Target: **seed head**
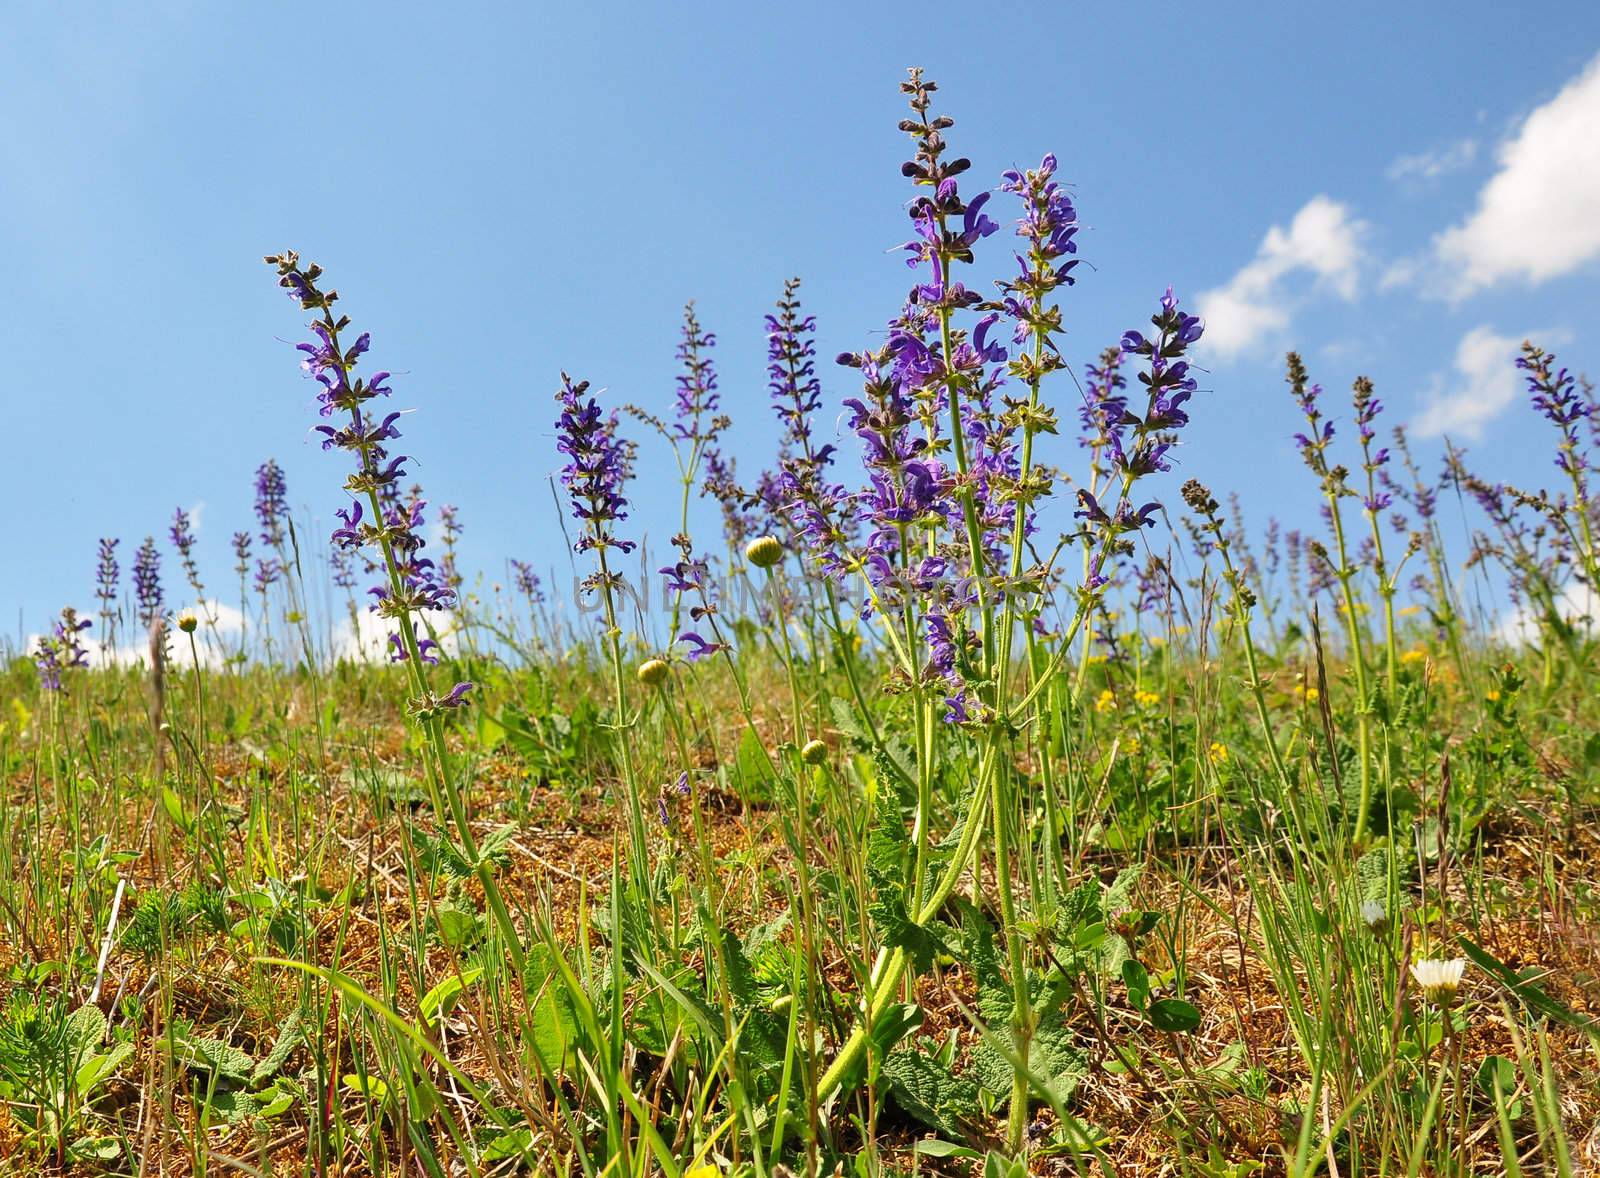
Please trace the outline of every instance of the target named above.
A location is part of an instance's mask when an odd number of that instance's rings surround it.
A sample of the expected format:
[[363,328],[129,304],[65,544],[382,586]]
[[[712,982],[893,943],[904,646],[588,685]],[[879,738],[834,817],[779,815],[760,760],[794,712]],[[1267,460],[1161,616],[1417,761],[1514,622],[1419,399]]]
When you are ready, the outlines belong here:
[[828,749],[825,743],[819,739],[813,739],[803,746],[800,753],[802,761],[806,764],[815,766],[823,764],[826,760],[828,755]]
[[669,667],[666,661],[658,658],[653,658],[639,665],[636,672],[639,682],[648,686],[658,686],[665,680],[669,672]]

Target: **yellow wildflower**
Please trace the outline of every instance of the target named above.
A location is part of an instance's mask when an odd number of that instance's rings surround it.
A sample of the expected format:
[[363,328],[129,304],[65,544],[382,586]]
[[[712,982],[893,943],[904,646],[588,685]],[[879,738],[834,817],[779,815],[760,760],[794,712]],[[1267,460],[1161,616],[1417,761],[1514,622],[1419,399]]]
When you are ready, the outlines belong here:
[[1407,664],[1411,664],[1422,660],[1427,657],[1427,653],[1425,649],[1418,647],[1406,650],[1401,655],[1401,662]]
[[1095,701],[1095,710],[1101,714],[1105,714],[1115,709],[1117,705],[1114,691],[1105,688],[1099,694]]
[[1208,754],[1209,760],[1214,764],[1222,764],[1227,762],[1229,754],[1226,745],[1219,742],[1214,741],[1209,744]]
[[1421,606],[1412,604],[1400,608],[1397,612],[1399,616],[1406,617],[1415,616],[1421,612]]
[[1141,742],[1137,736],[1132,735],[1122,738],[1121,745],[1123,749],[1128,756],[1136,756],[1141,750]]
[[1320,697],[1320,690],[1315,686],[1310,686],[1303,684],[1297,684],[1294,689],[1297,696],[1298,696],[1308,703],[1314,703],[1318,701]]
[[1151,707],[1157,705],[1160,701],[1160,697],[1157,693],[1146,690],[1140,690],[1135,693],[1135,700],[1138,705],[1145,707]]
[[1486,694],[1486,698],[1490,703],[1497,702],[1501,699],[1501,692],[1497,689],[1489,689]]

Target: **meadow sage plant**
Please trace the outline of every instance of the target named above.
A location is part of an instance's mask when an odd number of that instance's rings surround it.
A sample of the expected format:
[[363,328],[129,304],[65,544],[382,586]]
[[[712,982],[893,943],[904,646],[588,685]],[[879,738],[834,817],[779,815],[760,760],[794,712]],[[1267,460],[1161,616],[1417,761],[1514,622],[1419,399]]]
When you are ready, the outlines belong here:
[[[408,670],[412,693],[406,710],[426,732],[431,752],[427,780],[436,815],[449,815],[463,860],[473,867],[517,974],[523,974],[523,945],[494,878],[492,860],[479,854],[463,792],[453,774],[444,734],[444,715],[465,706],[474,683],[459,680],[445,693],[436,693],[429,682],[418,625],[422,611],[449,607],[454,593],[438,579],[431,561],[421,555],[426,540],[414,529],[421,516],[421,500],[414,497],[411,509],[384,509],[385,501],[394,503],[394,487],[405,475],[406,455],[391,455],[386,444],[399,439],[398,412],[377,420],[369,411],[370,402],[390,395],[389,372],[377,371],[370,377],[355,376],[356,367],[370,346],[370,335],[364,332],[346,347],[341,338],[351,328],[348,316],[334,312],[338,292],[321,287],[322,268],[314,263],[303,267],[296,252],[289,251],[264,258],[278,273],[279,284],[301,309],[315,315],[308,326],[316,339],[296,346],[305,355],[301,366],[322,387],[317,397],[325,448],[344,451],[354,468],[344,483],[351,503],[337,512],[341,524],[330,537],[335,546],[379,552],[387,579],[376,592],[378,613],[396,625],[399,653]],[[282,495],[267,487],[257,499],[264,543],[275,544],[270,527],[283,513]]]

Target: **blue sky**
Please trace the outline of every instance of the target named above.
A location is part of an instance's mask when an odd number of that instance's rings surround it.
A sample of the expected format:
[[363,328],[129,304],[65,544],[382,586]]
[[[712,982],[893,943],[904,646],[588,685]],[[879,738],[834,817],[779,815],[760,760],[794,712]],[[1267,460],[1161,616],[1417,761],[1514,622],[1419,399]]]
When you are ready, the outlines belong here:
[[[686,298],[718,337],[721,386],[747,473],[765,462],[777,430],[766,405],[761,319],[789,274],[801,274],[824,356],[872,342],[904,296],[909,274],[888,249],[907,237],[899,81],[911,63],[938,79],[955,149],[975,161],[965,191],[1053,150],[1078,196],[1085,265],[1063,304],[1076,366],[1147,317],[1168,283],[1209,318],[1195,423],[1165,498],[1190,474],[1242,495],[1249,513],[1306,523],[1316,503],[1288,439],[1296,423],[1281,381],[1281,351],[1294,345],[1337,396],[1366,372],[1396,420],[1462,438],[1489,474],[1548,484],[1548,436],[1517,400],[1509,349],[1535,331],[1576,367],[1600,370],[1590,326],[1600,311],[1600,5],[1549,3],[1511,30],[1502,5],[1177,6],[1095,6],[849,5],[344,4],[11,4],[0,50],[0,228],[14,294],[0,332],[9,363],[0,390],[6,428],[0,487],[9,525],[0,585],[7,634],[41,629],[62,604],[90,605],[96,538],[122,536],[125,569],[144,534],[163,536],[175,506],[200,507],[202,565],[214,583],[229,585],[227,535],[250,524],[251,472],[270,454],[286,467],[293,504],[323,521],[341,501],[339,462],[309,440],[315,410],[291,349],[301,327],[258,256],[288,246],[325,265],[407,408],[407,449],[431,499],[460,505],[467,565],[498,576],[508,554],[565,565],[547,478],[555,469],[551,395],[563,367],[623,400],[664,408],[671,397],[675,335]],[[635,522],[659,544],[670,534],[668,457],[645,442]],[[847,371],[823,368],[829,401],[850,394]],[[981,275],[1000,273],[1007,247],[994,237]],[[1073,470],[1079,454],[1065,438],[1052,460]]]

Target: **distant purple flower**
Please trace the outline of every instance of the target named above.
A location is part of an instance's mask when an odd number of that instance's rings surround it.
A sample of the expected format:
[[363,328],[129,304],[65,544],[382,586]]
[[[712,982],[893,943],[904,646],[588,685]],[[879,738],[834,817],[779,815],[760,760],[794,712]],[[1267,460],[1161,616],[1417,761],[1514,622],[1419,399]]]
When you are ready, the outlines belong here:
[[[772,513],[778,509],[762,492],[765,487],[758,487],[755,500],[738,484],[735,459],[725,457],[719,447],[708,447],[704,453],[705,469],[702,492],[715,500],[722,511],[724,535],[731,549],[740,549],[750,537],[762,530],[757,514],[752,509],[758,500]],[[770,476],[764,476],[767,480],[766,485],[770,485]]]
[[160,556],[153,537],[147,537],[137,552],[133,570],[133,581],[140,622],[146,628],[150,627],[163,610],[163,593],[160,581]]
[[765,316],[770,399],[784,430],[780,445],[783,453],[817,468],[830,464],[834,447],[830,445],[813,451],[811,440],[811,418],[821,406],[821,384],[815,369],[815,317],[803,315],[798,295],[800,279],[792,278],[785,281],[783,294],[777,305],[777,314]]
[[62,676],[64,670],[87,667],[89,663],[88,653],[79,640],[79,634],[91,626],[92,622],[86,618],[80,618],[73,606],[62,609],[59,620],[53,623],[51,635],[38,640],[33,654],[42,690],[54,692],[62,691],[64,687]]
[[1125,353],[1120,346],[1106,350],[1099,358],[1099,363],[1087,366],[1083,404],[1080,410],[1082,429],[1080,445],[1098,452],[1106,448],[1123,424],[1127,411],[1126,379],[1120,370]]
[[113,612],[119,591],[120,567],[116,557],[116,550],[120,541],[114,538],[103,538],[99,540],[98,552],[96,597],[101,603],[101,615],[106,618]]
[[275,460],[269,458],[256,472],[256,488],[255,511],[260,527],[260,537],[262,543],[280,549],[286,541],[285,529],[288,515],[286,484],[283,472]]
[[[612,531],[613,524],[628,518],[628,501],[622,492],[630,471],[627,450],[616,434],[617,413],[604,413],[594,397],[586,397],[588,381],[575,383],[563,372],[561,388],[556,397],[562,409],[555,424],[558,432],[557,449],[569,459],[561,472],[561,482],[568,492],[572,513],[584,526],[584,533],[575,546],[575,551],[618,549],[625,554],[636,548],[635,542],[616,539]],[[592,577],[584,588],[596,588],[600,582]]]
[[59,692],[63,688],[59,655],[54,642],[50,640],[40,640],[34,652],[34,659],[41,689],[48,692]]
[[169,531],[171,541],[178,554],[187,582],[199,598],[204,599],[204,589],[194,555],[196,540],[194,529],[194,514],[177,507],[174,513],[174,519]]
[[720,401],[715,370],[709,352],[716,344],[715,334],[702,330],[691,301],[684,309],[684,324],[676,355],[683,369],[676,378],[674,434],[681,440],[710,442],[720,431],[723,421],[716,416]]
[[177,508],[174,514],[174,521],[169,531],[171,542],[181,557],[188,557],[195,543],[195,538],[192,529],[192,517],[181,508]]
[[537,606],[545,601],[540,579],[530,564],[512,558],[510,562],[514,573],[515,588]]
[[440,561],[440,574],[444,582],[453,591],[459,591],[463,579],[459,572],[457,564],[457,542],[464,529],[459,520],[458,508],[453,505],[445,504],[439,508],[439,518],[442,531],[444,551]]
[[356,582],[351,551],[335,544],[330,551],[331,580],[335,587],[348,591],[354,588]]

